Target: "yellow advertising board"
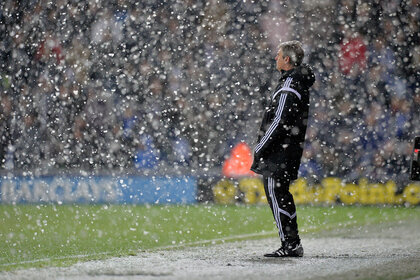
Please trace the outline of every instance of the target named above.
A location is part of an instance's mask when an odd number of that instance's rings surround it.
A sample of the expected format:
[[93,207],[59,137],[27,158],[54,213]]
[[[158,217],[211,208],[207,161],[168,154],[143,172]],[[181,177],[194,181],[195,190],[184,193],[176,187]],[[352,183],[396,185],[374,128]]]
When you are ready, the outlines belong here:
[[[326,177],[319,184],[313,185],[308,184],[307,180],[303,178],[299,178],[292,183],[290,187],[290,191],[293,195],[296,204],[334,204],[338,203],[348,205],[420,205],[420,182],[413,182],[404,187],[403,190],[398,192],[397,184],[393,181],[389,181],[383,184],[379,183],[372,183],[363,178],[359,180],[357,184],[353,183],[347,183],[339,178],[331,177]],[[215,202],[221,204],[231,204],[241,202],[248,204],[260,204],[267,203],[262,179],[258,177],[245,177],[235,180],[223,179],[213,186],[213,194]]]

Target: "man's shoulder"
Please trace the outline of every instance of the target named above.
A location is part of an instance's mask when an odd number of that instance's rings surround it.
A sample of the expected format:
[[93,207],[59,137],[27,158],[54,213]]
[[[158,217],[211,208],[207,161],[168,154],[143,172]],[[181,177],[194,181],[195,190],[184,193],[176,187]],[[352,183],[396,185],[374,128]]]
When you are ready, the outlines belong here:
[[283,99],[283,102],[290,102],[288,101],[294,102],[300,100],[298,96],[294,93],[292,88],[288,87],[280,87],[280,89],[272,96],[272,100],[273,104],[278,104],[280,101],[280,99]]
[[299,92],[303,90],[309,89],[313,84],[315,80],[314,74],[310,68],[306,68],[297,67],[292,71],[285,73],[280,77],[277,88],[276,86],[277,91],[282,89],[287,90],[291,90],[291,91],[295,90]]
[[307,64],[302,64],[294,69],[293,73],[291,73],[293,78],[295,82],[300,84],[300,85],[308,87],[308,88],[312,86],[315,81],[315,75],[313,70],[311,66]]

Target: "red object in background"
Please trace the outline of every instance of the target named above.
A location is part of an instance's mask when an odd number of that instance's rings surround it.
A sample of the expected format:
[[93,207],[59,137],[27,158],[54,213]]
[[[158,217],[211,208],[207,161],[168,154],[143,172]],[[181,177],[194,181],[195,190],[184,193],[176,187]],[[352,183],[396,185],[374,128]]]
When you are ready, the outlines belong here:
[[37,60],[41,60],[44,56],[47,56],[51,54],[55,55],[56,59],[56,62],[59,64],[64,57],[63,57],[61,45],[57,42],[57,40],[50,38],[48,38],[41,42],[36,54],[36,58]]
[[361,69],[365,69],[367,65],[366,56],[366,50],[367,48],[362,39],[358,37],[354,38],[344,40],[341,45],[340,62],[339,61],[341,71],[346,75],[350,73],[351,69],[355,66]]
[[251,150],[247,144],[243,142],[241,142],[234,147],[231,152],[230,157],[225,160],[222,170],[222,174],[227,177],[235,178],[245,176],[255,176],[256,174],[250,170],[253,160],[252,154]]

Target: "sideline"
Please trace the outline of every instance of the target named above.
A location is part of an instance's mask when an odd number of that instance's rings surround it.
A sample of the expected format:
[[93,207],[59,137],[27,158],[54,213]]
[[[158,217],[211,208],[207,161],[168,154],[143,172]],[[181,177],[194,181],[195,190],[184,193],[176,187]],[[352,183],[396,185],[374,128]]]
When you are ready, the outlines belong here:
[[[135,253],[136,255],[142,252],[151,252],[165,250],[174,250],[183,248],[188,247],[198,246],[202,245],[202,246],[211,244],[212,245],[226,242],[246,239],[260,237],[258,238],[267,237],[271,237],[275,235],[275,232],[269,232],[263,231],[263,232],[248,234],[229,236],[225,238],[220,238],[183,243],[171,245],[161,246],[148,249],[139,249],[134,251],[130,251],[126,254],[129,255]],[[58,260],[90,258],[100,256],[109,256],[110,258],[115,257],[112,252],[99,252],[101,253],[87,254],[71,255],[59,257],[37,259],[11,263],[0,264],[0,267],[4,267],[17,265],[28,264],[33,264],[42,262],[46,262]]]
[[262,232],[256,233],[231,236],[224,238],[218,238],[214,239],[197,241],[193,242],[183,243],[172,245],[153,248],[145,250],[140,250],[143,252],[149,252],[163,250],[174,249],[178,249],[186,247],[198,246],[202,245],[206,245],[210,244],[213,245],[226,242],[227,241],[233,241],[246,239],[258,237],[273,237],[276,233],[275,231],[269,232],[264,231]]

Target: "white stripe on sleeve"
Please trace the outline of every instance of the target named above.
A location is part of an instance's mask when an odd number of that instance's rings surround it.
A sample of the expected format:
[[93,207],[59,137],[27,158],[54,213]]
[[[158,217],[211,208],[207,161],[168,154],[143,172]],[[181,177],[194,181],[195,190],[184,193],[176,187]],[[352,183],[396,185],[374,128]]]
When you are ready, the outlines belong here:
[[281,119],[282,114],[287,96],[287,94],[283,93],[280,98],[278,107],[276,113],[275,118],[263,137],[262,137],[261,141],[257,144],[255,148],[255,152],[258,153],[260,150],[268,140],[273,132],[277,127]]

